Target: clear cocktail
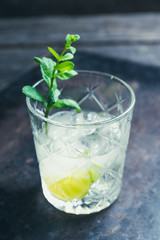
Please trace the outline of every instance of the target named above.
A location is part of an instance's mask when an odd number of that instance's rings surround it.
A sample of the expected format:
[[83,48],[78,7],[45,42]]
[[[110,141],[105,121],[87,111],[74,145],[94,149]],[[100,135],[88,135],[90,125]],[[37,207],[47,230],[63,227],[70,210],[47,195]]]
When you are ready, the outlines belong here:
[[[125,157],[128,141],[133,108],[135,99],[134,94],[130,87],[122,81],[110,75],[94,72],[81,71],[75,78],[67,82],[72,88],[69,93],[77,100],[83,110],[80,114],[76,110],[56,111],[52,112],[49,119],[45,119],[42,106],[33,101],[27,99],[27,104],[29,108],[37,156],[39,164],[43,192],[47,200],[57,208],[66,212],[78,214],[85,214],[97,212],[107,207],[116,200],[120,192],[121,187]],[[62,92],[66,98],[69,90],[68,85],[61,86]],[[43,85],[43,81],[40,81],[37,86]],[[76,82],[80,86],[77,92]],[[48,123],[47,132],[46,131],[46,122]]]

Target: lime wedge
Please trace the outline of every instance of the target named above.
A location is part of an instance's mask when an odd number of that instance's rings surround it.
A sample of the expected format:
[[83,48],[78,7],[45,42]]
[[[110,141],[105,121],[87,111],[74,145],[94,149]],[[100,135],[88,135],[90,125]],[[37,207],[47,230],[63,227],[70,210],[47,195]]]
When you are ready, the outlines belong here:
[[91,185],[98,180],[99,176],[99,173],[94,169],[96,168],[89,168],[91,169],[87,171],[83,171],[80,169],[76,170],[75,172],[64,178],[58,181],[56,181],[49,177],[50,178],[45,178],[44,180],[50,192],[56,197],[64,201],[71,201],[76,198],[79,199],[83,198],[88,192],[90,188]]
[[45,181],[47,185],[49,190],[53,195],[62,200],[66,201],[70,201],[74,199],[75,198],[81,199],[82,198],[87,194],[90,187],[90,175],[88,171],[77,170],[77,171],[70,175],[58,181],[53,183],[53,179],[52,181],[51,178],[45,179]]
[[98,171],[98,169],[101,170],[103,169],[99,166],[95,164],[94,163],[92,169],[91,167],[89,171],[91,184],[92,184],[98,180],[100,175]]
[[90,178],[92,184],[97,181],[99,177],[99,173],[95,171],[97,170],[94,169],[92,168],[89,170]]

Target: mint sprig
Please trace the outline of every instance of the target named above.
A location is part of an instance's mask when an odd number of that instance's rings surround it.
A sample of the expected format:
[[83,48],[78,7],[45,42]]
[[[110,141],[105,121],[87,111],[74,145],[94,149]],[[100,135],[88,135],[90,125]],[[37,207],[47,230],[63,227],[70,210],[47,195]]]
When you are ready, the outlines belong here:
[[28,97],[40,102],[43,102],[45,110],[45,117],[47,118],[52,108],[58,109],[67,108],[73,108],[77,109],[78,112],[81,112],[81,109],[77,102],[73,100],[69,99],[59,99],[61,93],[57,86],[57,81],[56,77],[62,80],[67,80],[74,76],[78,74],[74,69],[74,63],[68,60],[74,59],[74,55],[76,51],[75,47],[71,46],[72,43],[80,39],[80,36],[76,34],[77,35],[72,35],[68,34],[65,39],[65,45],[63,50],[61,54],[58,54],[53,48],[49,47],[47,48],[54,57],[56,61],[55,61],[50,58],[45,57],[41,58],[35,57],[34,60],[39,63],[40,63],[40,67],[42,75],[43,78],[48,88],[48,94],[47,101],[42,97],[34,87],[30,86],[25,86],[22,88],[22,92]]

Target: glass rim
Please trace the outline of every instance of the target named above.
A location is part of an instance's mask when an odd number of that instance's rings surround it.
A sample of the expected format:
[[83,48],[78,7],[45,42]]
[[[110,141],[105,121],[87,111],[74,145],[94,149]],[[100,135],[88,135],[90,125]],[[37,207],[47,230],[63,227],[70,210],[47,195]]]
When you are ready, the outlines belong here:
[[[118,121],[121,119],[128,113],[132,110],[135,104],[135,94],[131,87],[124,81],[121,79],[111,74],[106,73],[97,71],[83,70],[77,70],[78,74],[79,73],[98,74],[102,76],[111,78],[113,81],[114,79],[117,81],[127,88],[131,96],[131,102],[127,109],[121,114],[112,118],[111,118],[104,120],[99,121],[92,123],[73,124],[62,124],[49,118],[47,118],[36,111],[32,106],[29,97],[26,97],[26,103],[28,108],[34,115],[38,117],[45,122],[47,122],[53,125],[55,125],[63,127],[69,127],[73,128],[78,127],[87,127],[100,125]],[[44,81],[44,79],[41,79],[32,86],[35,87],[39,85],[40,83]]]

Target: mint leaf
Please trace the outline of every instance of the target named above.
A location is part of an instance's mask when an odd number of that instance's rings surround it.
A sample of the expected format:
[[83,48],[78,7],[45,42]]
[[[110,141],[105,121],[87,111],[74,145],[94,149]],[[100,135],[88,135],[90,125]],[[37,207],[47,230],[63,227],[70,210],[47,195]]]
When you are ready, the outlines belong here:
[[56,77],[57,77],[62,80],[67,80],[74,76],[76,76],[78,73],[76,71],[72,70],[71,71],[67,71],[62,73],[61,72],[57,74],[56,73]]
[[72,37],[71,38],[75,40],[73,41],[78,41],[80,38],[81,37],[77,34],[73,35],[71,35]]
[[60,61],[64,61],[68,60],[73,59],[74,55],[73,57],[73,54],[69,53],[66,53],[66,54],[61,57],[60,56]]
[[41,102],[45,102],[44,98],[38,93],[36,89],[31,86],[27,85],[28,86],[24,86],[22,89],[22,92],[28,97]]
[[69,48],[72,54],[75,54],[76,50],[76,48],[71,46]]
[[36,62],[41,63],[41,58],[35,57],[34,58],[34,59]]
[[72,42],[76,41],[80,39],[80,36],[76,34],[75,35],[71,35],[69,33],[66,37],[66,44],[65,45],[66,49],[70,49],[70,50],[73,55],[76,51],[76,49],[75,48],[71,46]]
[[71,41],[70,34],[67,34],[66,39],[65,37],[66,42],[70,42]]
[[66,61],[61,63],[56,67],[56,70],[60,70],[61,72],[73,70],[74,68],[74,63],[70,61]]
[[50,58],[43,57],[41,61],[40,68],[41,68],[42,76],[45,81],[50,88],[51,85],[51,80],[53,76],[54,68],[54,67],[56,63]]
[[61,99],[59,100],[55,103],[54,103],[52,107],[57,109],[66,108],[68,107],[77,109],[78,112],[81,112],[81,109],[77,102],[73,100],[69,99]]
[[57,89],[53,90],[54,91],[51,90],[48,97],[48,106],[51,107],[54,103],[58,101],[58,98],[60,94],[60,91]]
[[53,79],[51,90],[52,89],[53,90],[57,89],[57,85],[56,78]]
[[70,42],[71,42],[71,43],[80,39],[80,36],[78,34],[72,35],[68,34],[66,37],[66,41],[67,43]]
[[50,47],[48,47],[48,49],[57,60],[59,61],[60,57],[58,53],[53,49]]

